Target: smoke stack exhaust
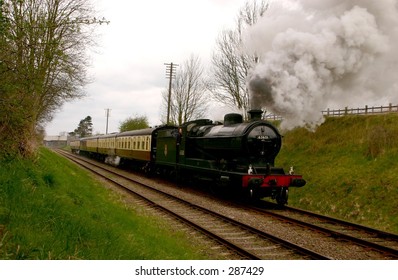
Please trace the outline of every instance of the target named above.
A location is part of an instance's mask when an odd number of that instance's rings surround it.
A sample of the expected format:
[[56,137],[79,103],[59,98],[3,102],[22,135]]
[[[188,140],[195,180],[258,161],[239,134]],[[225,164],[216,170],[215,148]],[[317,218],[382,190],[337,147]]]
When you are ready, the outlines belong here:
[[398,0],[373,1],[369,0],[286,0],[284,1],[271,1],[267,14],[259,18],[257,22],[245,30],[244,47],[248,54],[259,57],[258,63],[254,64],[247,77],[247,83],[250,95],[251,108],[264,108],[283,118],[280,128],[283,130],[304,127],[313,131],[325,120],[322,113],[325,108],[353,106],[364,104],[397,103],[397,84],[398,54],[396,48],[398,41]]
[[253,109],[249,111],[248,112],[248,113],[250,117],[250,121],[252,121],[261,120],[262,118],[263,111],[259,109]]

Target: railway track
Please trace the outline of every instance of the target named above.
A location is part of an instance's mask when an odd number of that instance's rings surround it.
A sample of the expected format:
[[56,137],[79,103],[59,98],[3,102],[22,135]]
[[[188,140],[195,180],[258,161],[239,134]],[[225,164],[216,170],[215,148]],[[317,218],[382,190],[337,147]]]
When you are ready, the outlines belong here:
[[322,215],[301,209],[290,207],[285,207],[281,210],[275,210],[255,208],[263,214],[268,215],[289,223],[294,223],[301,226],[313,229],[337,239],[345,240],[359,245],[370,250],[375,250],[386,256],[386,258],[398,259],[398,235],[342,220]]
[[312,251],[280,238],[223,215],[202,207],[131,178],[110,167],[58,150],[57,152],[101,177],[124,189],[143,200],[152,207],[155,207],[179,220],[216,241],[227,249],[233,251],[244,259],[281,259],[285,260],[292,259],[329,259],[328,257]]
[[397,236],[390,234],[364,228],[354,230],[354,225],[334,219],[321,216],[314,217],[311,213],[287,207],[282,210],[274,210],[250,207],[229,203],[229,207],[238,214],[221,215],[222,211],[209,209],[182,199],[148,185],[132,180],[131,176],[122,175],[120,170],[63,152],[65,156],[125,189],[144,200],[150,205],[170,215],[210,237],[226,248],[238,254],[244,259],[382,259],[398,259],[397,244]]

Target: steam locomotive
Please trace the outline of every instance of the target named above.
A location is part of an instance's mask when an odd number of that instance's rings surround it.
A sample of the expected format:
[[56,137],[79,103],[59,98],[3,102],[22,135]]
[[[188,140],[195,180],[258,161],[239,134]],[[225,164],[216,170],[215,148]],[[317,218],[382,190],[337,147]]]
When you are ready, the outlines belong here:
[[223,124],[206,119],[201,119],[187,122],[179,126],[162,126],[107,135],[88,137],[72,142],[71,147],[73,151],[103,160],[114,161],[116,165],[121,161],[127,161],[131,164],[138,166],[147,172],[153,172],[173,175],[179,177],[195,178],[212,181],[215,185],[221,185],[241,190],[252,199],[259,199],[265,197],[270,197],[276,200],[279,205],[287,204],[289,187],[302,187],[306,183],[301,175],[286,174],[283,168],[274,167],[274,161],[281,148],[281,136],[275,126],[268,122],[261,119],[262,110],[252,110],[248,112],[251,117],[249,122],[244,122],[242,115],[233,113],[225,115]]

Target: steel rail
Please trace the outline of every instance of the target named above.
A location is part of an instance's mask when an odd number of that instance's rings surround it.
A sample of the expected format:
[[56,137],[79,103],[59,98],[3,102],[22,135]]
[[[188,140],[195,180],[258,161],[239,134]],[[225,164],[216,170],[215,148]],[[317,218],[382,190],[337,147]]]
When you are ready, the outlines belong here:
[[[364,246],[380,252],[391,256],[398,259],[398,251],[397,249],[386,246],[367,240],[359,238],[354,236],[321,226],[320,226],[285,215],[268,210],[256,207],[251,207],[254,209],[263,213],[274,217],[283,220],[300,225],[307,228],[310,228],[329,235],[335,238],[338,238],[352,242],[358,245]],[[381,240],[387,242],[389,242],[388,238],[394,239],[393,242],[398,242],[398,235],[386,232],[371,228],[361,225],[359,225],[342,220],[331,217],[320,215],[322,214],[314,213],[309,211],[291,207],[283,207],[293,212],[301,213],[315,218],[320,219],[331,222],[335,225],[340,226],[346,226],[350,230],[362,231],[366,234],[376,234],[382,238],[387,238],[387,240]]]
[[122,174],[113,171],[100,165],[79,157],[77,161],[71,154],[64,152],[59,152],[63,155],[78,164],[81,165],[87,169],[111,182],[144,200],[152,206],[160,209],[170,214],[199,231],[216,240],[221,244],[243,256],[246,258],[255,260],[262,258],[225,239],[176,213],[141,195],[116,181],[105,176],[99,172],[91,168],[80,163],[79,161],[82,161],[102,169],[116,175],[157,192],[170,198],[190,206],[192,208],[194,208],[223,220],[229,223],[252,233],[263,238],[279,244],[302,255],[310,257],[312,259],[323,260],[332,259],[328,257],[308,249],[302,247],[298,245],[247,225],[200,206],[184,200],[180,198],[142,183]]

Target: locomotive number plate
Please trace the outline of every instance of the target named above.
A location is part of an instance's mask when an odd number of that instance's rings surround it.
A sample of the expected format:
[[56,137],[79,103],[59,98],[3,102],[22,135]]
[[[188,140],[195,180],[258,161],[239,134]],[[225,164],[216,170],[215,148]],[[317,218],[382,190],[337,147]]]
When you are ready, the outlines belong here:
[[261,140],[266,140],[271,138],[267,135],[258,135],[257,134],[256,139]]

